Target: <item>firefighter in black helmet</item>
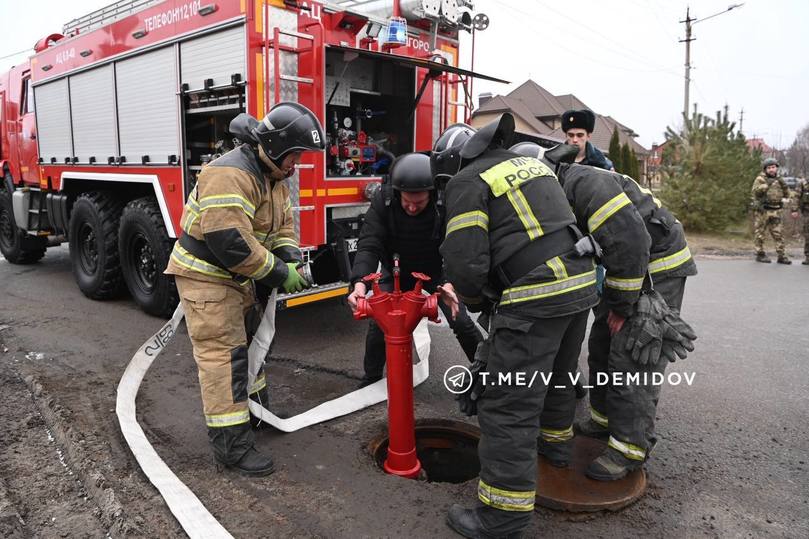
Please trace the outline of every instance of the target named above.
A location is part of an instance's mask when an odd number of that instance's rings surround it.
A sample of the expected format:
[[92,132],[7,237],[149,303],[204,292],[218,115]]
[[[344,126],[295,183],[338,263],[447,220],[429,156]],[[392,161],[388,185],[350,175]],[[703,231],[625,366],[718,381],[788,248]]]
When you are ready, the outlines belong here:
[[[651,379],[647,372],[663,372],[669,362],[662,359],[653,364],[638,364],[622,347],[610,346],[613,340],[621,341],[620,329],[610,322],[610,312],[604,301],[594,309],[595,318],[590,330],[588,345],[588,360],[590,384],[593,388],[590,397],[591,417],[576,425],[576,430],[583,435],[608,439],[608,447],[601,456],[592,463],[586,472],[593,479],[614,480],[643,465],[656,439],[654,426],[660,387],[644,382],[632,385],[605,385],[596,383],[600,373],[617,372],[640,373],[643,380]],[[671,309],[680,312],[686,278],[697,273],[696,265],[688,247],[683,227],[652,193],[628,176],[591,167],[555,161],[556,173],[572,207],[576,208],[583,193],[618,184],[624,196],[619,198],[625,205],[629,200],[641,217],[651,240],[648,272],[657,290]],[[546,160],[569,149],[566,145],[544,151],[537,144],[523,143],[510,148],[517,153],[532,157],[541,152]],[[603,257],[606,268],[605,289],[641,287],[641,281],[630,282],[613,278],[609,253]],[[625,228],[596,228],[595,236],[602,231],[609,234],[622,233]],[[588,214],[578,214],[580,228],[588,228]],[[557,455],[565,448],[557,446]],[[603,242],[610,241],[599,235]]]
[[[255,449],[247,398],[267,403],[266,382],[261,364],[248,366],[247,339],[243,315],[252,310],[256,300],[253,283],[290,292],[300,291],[309,285],[297,268],[302,259],[294,229],[287,178],[291,176],[304,151],[324,150],[323,132],[317,117],[307,108],[295,103],[279,103],[260,121],[242,113],[230,123],[230,131],[245,143],[210,163],[202,170],[184,208],[181,220],[182,232],[172,251],[166,273],[174,275],[184,311],[198,369],[206,424],[215,459],[219,464],[247,475],[267,475],[274,470],[273,459]],[[248,388],[248,369],[256,378]]]
[[[581,240],[589,241],[575,225],[577,218],[552,170],[540,160],[508,151],[514,131],[514,118],[508,113],[474,133],[458,152],[458,168],[446,187],[447,229],[441,248],[446,274],[469,309],[491,312],[487,353],[475,359],[484,364],[488,382],[482,389],[480,375],[474,385],[476,399],[481,436],[478,448],[481,468],[478,490],[479,506],[469,509],[454,504],[449,510],[447,524],[466,537],[518,536],[530,522],[536,494],[538,434],[560,442],[571,439],[576,397],[568,374],[576,368],[590,308],[598,302],[594,261],[590,253],[576,248]],[[630,205],[612,206],[621,190],[616,186],[581,198],[581,208],[602,209],[594,218],[600,228],[626,227],[629,232],[617,234],[610,248],[615,250],[614,269],[622,278],[642,279],[648,259],[648,237],[638,214]],[[606,299],[614,310],[627,313],[637,299],[638,291],[617,292]],[[522,374],[534,383],[517,383]],[[538,374],[550,375],[549,384]],[[513,380],[511,384],[494,381]]]
[[[393,163],[390,174],[390,183],[376,193],[365,216],[352,269],[352,291],[347,299],[352,309],[356,309],[356,299],[367,294],[367,287],[361,278],[376,271],[381,262],[383,275],[380,285],[383,290],[392,291],[393,256],[398,254],[401,271],[401,290],[410,290],[415,284],[411,272],[420,272],[432,277],[425,287],[430,293],[439,290],[444,298],[454,298],[453,286],[443,278],[441,258],[438,249],[445,230],[445,212],[431,172],[429,156],[418,153],[410,153],[401,156]],[[471,362],[478,343],[483,339],[464,307],[453,313],[446,302],[439,303],[464,352]],[[370,321],[366,341],[363,386],[381,379],[385,362],[384,335],[374,322]]]
[[436,141],[430,156],[430,162],[433,174],[437,182],[443,186],[457,173],[460,168],[461,161],[460,152],[466,142],[468,142],[476,132],[474,128],[464,123],[457,123],[448,127],[439,137]]

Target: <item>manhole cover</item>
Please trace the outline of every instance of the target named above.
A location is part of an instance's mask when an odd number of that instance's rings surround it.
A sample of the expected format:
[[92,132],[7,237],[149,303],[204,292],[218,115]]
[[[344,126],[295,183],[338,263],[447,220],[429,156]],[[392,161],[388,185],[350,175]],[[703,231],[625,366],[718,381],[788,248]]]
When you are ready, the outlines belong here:
[[618,510],[635,501],[644,494],[646,486],[646,479],[644,471],[640,469],[619,480],[606,482],[593,480],[585,476],[584,472],[588,465],[603,452],[606,446],[605,441],[579,435],[574,438],[574,446],[570,465],[566,468],[553,467],[544,457],[539,457],[536,504],[552,509],[574,512],[589,512],[605,510]]
[[[480,471],[477,449],[480,433],[477,427],[463,422],[439,419],[417,420],[415,428],[416,451],[427,481],[434,482],[461,483],[477,477]],[[387,455],[388,437],[386,433],[373,439],[367,448],[381,470]]]

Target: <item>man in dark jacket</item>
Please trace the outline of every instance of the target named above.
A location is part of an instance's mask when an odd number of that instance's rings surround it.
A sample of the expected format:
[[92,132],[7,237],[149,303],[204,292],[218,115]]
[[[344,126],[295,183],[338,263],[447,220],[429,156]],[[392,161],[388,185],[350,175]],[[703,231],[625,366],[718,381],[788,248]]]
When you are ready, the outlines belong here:
[[[402,291],[411,290],[416,284],[411,272],[421,272],[432,278],[423,288],[429,292],[440,291],[442,296],[455,297],[452,284],[444,281],[441,256],[438,249],[445,230],[445,210],[438,198],[428,155],[412,153],[400,156],[393,164],[390,174],[390,183],[377,192],[365,217],[352,270],[352,292],[347,298],[352,309],[356,309],[356,298],[365,296],[368,288],[361,278],[376,271],[381,262],[383,275],[379,286],[386,291],[391,291],[394,256],[398,255],[401,272],[400,283]],[[469,361],[473,361],[476,347],[484,338],[462,306],[455,312],[444,302],[439,302],[440,307]],[[363,386],[381,379],[386,358],[384,336],[377,324],[371,319],[366,339]]]
[[614,170],[613,163],[599,150],[590,142],[591,136],[595,126],[595,115],[591,110],[583,109],[581,110],[569,110],[562,114],[562,128],[566,136],[566,143],[578,147],[579,151],[574,162],[584,165],[588,165],[607,170]]
[[[537,433],[558,440],[570,440],[576,400],[568,375],[576,366],[590,308],[598,303],[593,257],[575,249],[584,236],[574,223],[583,221],[604,249],[604,264],[609,275],[627,282],[642,282],[648,259],[649,239],[639,215],[616,184],[580,184],[574,208],[551,170],[537,158],[527,158],[505,149],[513,136],[514,119],[508,113],[480,130],[455,153],[442,134],[433,152],[436,164],[445,153],[458,154],[455,172],[447,187],[447,233],[441,248],[447,276],[468,308],[492,313],[486,359],[489,382],[476,402],[481,433],[478,449],[481,466],[478,497],[482,505],[469,510],[454,504],[448,512],[448,524],[464,537],[517,536],[529,523],[534,506],[537,476]],[[605,289],[604,300],[621,316],[629,316],[639,296],[639,287]],[[517,380],[521,374],[535,383],[490,383],[494,380]],[[449,169],[452,160],[442,160]]]

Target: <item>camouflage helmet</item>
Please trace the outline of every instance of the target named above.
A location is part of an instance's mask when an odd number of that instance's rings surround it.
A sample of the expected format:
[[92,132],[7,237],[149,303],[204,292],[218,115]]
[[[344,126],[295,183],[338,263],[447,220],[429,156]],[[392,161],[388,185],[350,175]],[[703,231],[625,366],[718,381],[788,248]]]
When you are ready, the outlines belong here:
[[777,166],[775,167],[780,167],[779,163],[778,162],[775,158],[770,157],[770,158],[765,159],[762,164],[762,170],[766,170],[768,166],[773,165]]

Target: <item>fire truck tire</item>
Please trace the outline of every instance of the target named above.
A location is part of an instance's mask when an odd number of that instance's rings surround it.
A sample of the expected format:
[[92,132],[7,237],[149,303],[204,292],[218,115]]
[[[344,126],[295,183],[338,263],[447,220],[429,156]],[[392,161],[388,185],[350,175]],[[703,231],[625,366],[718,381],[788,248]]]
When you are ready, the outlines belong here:
[[69,227],[69,247],[72,270],[76,281],[82,293],[89,298],[98,300],[112,298],[118,296],[122,290],[122,278],[118,247],[118,232],[123,203],[108,192],[89,192],[81,195],[76,199],[71,213]]
[[32,236],[17,227],[13,213],[11,194],[5,186],[0,186],[0,252],[7,261],[14,264],[30,264],[39,261],[45,254],[47,247],[47,238],[43,237]]
[[179,298],[173,277],[164,274],[174,242],[168,235],[159,206],[153,197],[144,197],[129,202],[124,209],[120,225],[118,241],[122,272],[127,286],[134,300],[144,312],[165,318],[170,318],[179,301]]

